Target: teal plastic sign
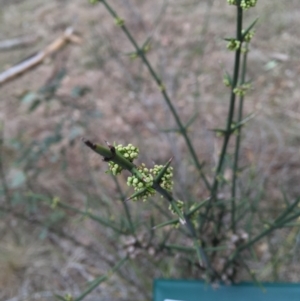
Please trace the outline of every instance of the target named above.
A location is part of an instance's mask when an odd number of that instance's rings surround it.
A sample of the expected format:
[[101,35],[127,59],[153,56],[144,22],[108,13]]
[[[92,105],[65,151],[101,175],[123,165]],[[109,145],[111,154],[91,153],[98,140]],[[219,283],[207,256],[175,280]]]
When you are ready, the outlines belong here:
[[220,285],[216,288],[204,282],[190,280],[164,280],[156,279],[154,283],[153,301],[300,301],[300,284],[268,283],[262,283],[263,288],[251,283],[243,283],[235,285]]

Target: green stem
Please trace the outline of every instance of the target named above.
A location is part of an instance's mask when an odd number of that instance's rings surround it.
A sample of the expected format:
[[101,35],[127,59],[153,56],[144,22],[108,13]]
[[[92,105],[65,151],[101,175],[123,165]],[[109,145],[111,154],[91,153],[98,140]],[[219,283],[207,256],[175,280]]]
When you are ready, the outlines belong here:
[[[224,137],[223,144],[216,171],[212,188],[212,196],[215,196],[218,188],[219,182],[219,177],[222,169],[225,156],[227,149],[228,143],[232,134],[231,127],[234,115],[234,111],[235,105],[236,95],[234,91],[238,83],[240,63],[241,51],[241,45],[236,51],[235,56],[234,71],[232,84],[231,91],[230,103],[227,122],[226,131]],[[241,7],[239,2],[237,5],[237,20],[236,35],[236,39],[242,43],[242,33],[243,11]]]
[[[274,223],[280,223],[292,212],[296,210],[293,210],[297,207],[300,201],[300,197],[298,197],[295,201],[282,212],[276,219]],[[292,217],[289,217],[288,220],[293,220],[293,217],[296,216],[296,218],[298,214],[297,212],[294,216],[293,214]]]
[[[128,29],[122,21],[118,24],[125,34],[128,39],[134,47],[137,53],[140,57],[158,86],[177,124],[180,132],[184,138],[189,151],[196,166],[200,174],[200,175],[204,182],[207,189],[210,190],[211,188],[210,184],[207,179],[202,169],[202,165],[199,161],[194,148],[185,128],[182,123],[180,118],[167,93],[162,81],[154,70],[147,58],[144,51],[140,48]],[[115,20],[121,20],[117,14],[105,0],[99,0],[105,7],[111,15]]]
[[118,233],[123,234],[127,234],[126,232],[120,229],[113,224],[108,221],[101,218],[100,217],[85,211],[83,211],[65,203],[59,201],[57,205],[62,208],[71,210],[84,216],[88,216],[91,219],[103,225],[112,229]]
[[[126,234],[126,232],[121,230],[112,223],[106,220],[105,220],[98,216],[94,215],[87,211],[84,211],[70,205],[59,200],[56,205],[64,209],[67,209],[80,214],[83,216],[87,216],[93,220],[98,222],[99,223],[116,231],[117,233]],[[52,200],[49,198],[43,195],[37,194],[33,194],[29,193],[28,196],[45,202],[49,204],[50,205],[52,205]]]
[[[221,173],[223,167],[224,159],[226,154],[227,148],[232,132],[231,127],[234,115],[234,111],[235,105],[236,95],[234,91],[238,83],[240,66],[241,48],[241,44],[240,47],[236,50],[235,55],[235,59],[233,77],[232,83],[229,109],[228,113],[227,124],[222,147],[213,182],[212,186],[211,191],[212,202],[208,205],[204,216],[208,217],[211,209],[217,198],[217,194]],[[237,13],[236,34],[236,38],[242,45],[242,31],[243,15],[243,11],[240,5],[240,0],[238,0],[237,7]],[[219,228],[221,221],[219,218],[216,222]],[[200,228],[203,229],[205,221],[201,222]]]
[[192,237],[194,245],[200,266],[203,266],[206,270],[207,275],[208,273],[209,279],[210,279],[216,276],[217,273],[216,272],[211,265],[206,253],[203,248],[202,248],[200,239],[197,238],[197,235],[194,226],[191,221],[189,217],[185,216],[186,218],[186,225]]
[[126,196],[125,196],[117,178],[118,177],[113,176],[113,178],[117,187],[118,191],[119,191],[122,202],[122,204],[124,208],[125,212],[130,228],[132,234],[135,235],[135,228],[133,224],[129,208],[127,202],[124,200],[126,200]]
[[165,244],[163,247],[170,250],[174,250],[186,252],[195,252],[195,248],[183,246],[172,244]]
[[[240,147],[241,139],[241,133],[242,127],[238,127],[237,132],[236,143],[234,157],[234,161],[232,177],[232,188],[231,192],[232,198],[231,219],[231,221],[232,231],[235,232],[236,226],[235,214],[236,212],[236,184],[238,169],[238,164]],[[241,79],[241,84],[245,83],[246,72],[247,68],[247,60],[248,44],[246,47],[246,51],[243,56],[242,72]],[[244,96],[241,96],[239,100],[238,119],[238,123],[242,122],[243,116],[243,112]]]
[[273,226],[266,229],[258,235],[243,245],[237,248],[235,252],[230,256],[223,269],[224,273],[226,270],[230,265],[239,255],[242,251],[246,249],[251,247],[251,246],[262,238],[270,233],[278,227],[277,225],[273,225]]
[[[190,216],[182,213],[176,205],[176,201],[173,197],[167,190],[163,188],[154,180],[152,187],[155,190],[170,202],[174,210],[177,214],[181,223],[185,224],[193,240],[194,244],[200,264],[200,266],[203,261],[205,267],[211,276],[215,274],[215,273],[211,266],[207,256],[205,252],[201,246],[196,234],[194,227],[190,219]],[[129,171],[134,175],[140,177],[140,175],[137,169],[134,164],[130,162],[119,153],[111,149],[113,148],[108,149],[99,144],[95,144],[88,140],[84,140],[84,143],[94,151],[107,159],[107,161],[112,161],[118,164],[122,161],[122,166]],[[197,208],[194,208],[195,211],[205,204],[206,200],[197,206]],[[170,161],[166,164],[170,164],[171,160]],[[62,205],[60,202],[58,204]]]
[[[114,267],[114,260],[103,256],[103,254],[99,253],[99,249],[92,247],[94,246],[84,244],[68,234],[57,227],[50,226],[48,229],[50,232],[62,238],[67,240],[73,244],[73,245],[78,246],[85,249],[89,252],[91,252],[95,255],[102,260],[112,268]],[[0,211],[10,214],[16,218],[25,222],[28,224],[37,226],[43,228],[45,227],[45,224],[41,221],[25,215],[14,211],[10,208],[6,208],[0,205]],[[135,282],[126,274],[126,275],[119,270],[118,272],[121,277],[128,283],[128,285],[134,286],[138,288],[140,294],[142,294],[147,300],[147,296],[143,288],[139,284]]]
[[109,279],[112,275],[114,273],[120,269],[126,262],[128,259],[128,257],[126,256],[117,263],[106,275],[100,277],[95,279],[91,285],[79,296],[73,301],[80,301],[82,300],[96,288],[103,282]]
[[[300,212],[297,212],[297,213],[285,219],[280,219],[276,221],[270,226],[255,237],[239,247],[236,250],[231,256],[227,262],[224,268],[224,272],[226,269],[242,251],[249,248],[255,243],[261,239],[265,236],[269,234],[276,229],[284,227],[286,223],[287,224],[300,216]],[[293,206],[292,204],[291,207]]]
[[300,212],[297,212],[297,213],[287,218],[283,221],[279,221],[281,222],[281,227],[287,226],[286,225],[294,220],[295,220],[300,216]]

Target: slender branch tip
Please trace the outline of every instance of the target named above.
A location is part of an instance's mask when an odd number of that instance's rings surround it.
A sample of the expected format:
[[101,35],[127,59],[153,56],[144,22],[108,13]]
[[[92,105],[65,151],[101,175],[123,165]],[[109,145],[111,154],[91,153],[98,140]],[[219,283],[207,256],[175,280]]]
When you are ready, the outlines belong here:
[[89,140],[84,138],[83,136],[81,139],[85,145],[89,147],[94,150],[95,148],[96,150],[96,145]]

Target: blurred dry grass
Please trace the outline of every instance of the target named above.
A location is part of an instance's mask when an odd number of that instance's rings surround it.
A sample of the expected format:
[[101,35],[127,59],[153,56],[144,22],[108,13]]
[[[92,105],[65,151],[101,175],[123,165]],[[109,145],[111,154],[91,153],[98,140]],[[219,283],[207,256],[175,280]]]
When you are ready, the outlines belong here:
[[[106,168],[98,158],[84,151],[78,140],[72,148],[68,147],[69,137],[75,125],[81,128],[82,133],[98,141],[105,139],[122,143],[130,142],[139,146],[142,154],[141,162],[164,162],[173,154],[175,158],[176,181],[181,184],[176,193],[181,197],[189,196],[191,190],[195,198],[205,197],[204,188],[195,177],[186,157],[186,150],[182,140],[178,135],[165,133],[160,130],[174,127],[174,122],[154,84],[139,60],[132,60],[125,54],[133,50],[101,5],[92,6],[86,1],[55,1],[27,0],[23,1],[1,1],[0,24],[0,40],[31,34],[38,35],[40,39],[33,46],[0,53],[0,69],[3,70],[43,47],[57,37],[67,26],[74,26],[85,42],[80,46],[70,46],[31,72],[1,87],[0,119],[5,125],[5,140],[19,139],[25,145],[36,139],[47,137],[61,120],[65,120],[62,141],[51,147],[50,154],[42,156],[33,166],[43,170],[34,184],[35,191],[57,196],[73,204],[84,204],[91,198],[99,195],[108,202],[112,201],[116,192],[114,183],[102,173]],[[234,11],[223,0],[207,1],[143,1],[123,0],[112,2],[141,44],[152,33],[152,49],[148,56],[161,75],[184,121],[188,121],[194,112],[198,112],[198,118],[191,128],[191,134],[200,159],[206,162],[206,170],[213,168],[219,149],[219,141],[209,129],[223,126],[228,102],[228,92],[222,84],[222,73],[225,68],[230,72],[232,63],[232,53],[226,52],[223,37],[229,36],[234,29]],[[271,208],[278,211],[282,187],[290,198],[300,195],[299,178],[300,105],[299,101],[300,89],[299,80],[300,76],[299,45],[300,8],[298,0],[259,0],[256,8],[247,14],[248,23],[259,14],[260,19],[249,57],[249,78],[253,80],[254,89],[246,99],[245,113],[256,112],[256,118],[248,124],[244,133],[242,153],[242,165],[251,166],[243,177],[244,190],[250,185],[255,195],[264,183],[265,189],[261,206],[267,211]],[[32,300],[33,293],[44,292],[46,301],[52,298],[47,292],[55,291],[79,290],[75,283],[83,283],[102,273],[107,267],[81,247],[72,247],[57,237],[41,241],[37,240],[38,230],[29,236],[29,228],[23,228],[12,217],[11,226],[24,239],[16,244],[12,239],[12,233],[2,224],[3,240],[0,251],[0,297],[6,300]],[[276,253],[278,272],[270,266],[262,270],[261,279],[299,281],[299,267],[295,262],[298,250],[296,243],[298,232],[286,230],[277,233],[267,242],[260,243],[257,247],[257,253],[265,263]],[[26,106],[19,101],[18,97],[28,90],[36,90],[45,84],[57,69],[66,67],[67,73],[57,94],[61,98],[52,100],[29,115]],[[74,221],[66,225],[84,245],[96,247],[103,251],[109,250],[109,246],[102,246],[94,238],[100,239],[103,231],[89,221]],[[123,283],[117,276],[97,292],[102,300],[111,300],[113,293],[119,293],[113,300],[128,300],[130,291],[125,283],[116,290],[116,283]],[[70,98],[70,91],[77,85],[90,87],[92,92],[79,99]],[[7,142],[6,151],[8,170],[17,154]],[[65,157],[68,168],[62,173],[61,166],[61,157],[53,158],[68,146]],[[132,205],[133,209],[139,211],[147,218],[149,207]],[[93,117],[81,108],[101,112],[101,117]],[[86,178],[86,168],[92,169],[93,178]],[[63,106],[61,99],[74,106]],[[248,176],[255,173],[255,179],[250,181]],[[164,275],[161,271],[155,271],[157,277]],[[99,204],[93,204],[94,208],[99,209]],[[85,195],[87,186],[90,196]],[[115,204],[115,210],[121,209]],[[118,213],[106,211],[112,215]]]

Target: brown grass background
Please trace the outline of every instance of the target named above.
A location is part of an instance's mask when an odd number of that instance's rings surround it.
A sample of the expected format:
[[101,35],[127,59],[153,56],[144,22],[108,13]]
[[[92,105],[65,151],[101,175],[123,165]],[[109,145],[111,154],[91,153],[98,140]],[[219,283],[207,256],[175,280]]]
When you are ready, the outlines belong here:
[[[26,146],[34,140],[40,141],[51,134],[63,119],[62,140],[51,146],[47,153],[32,162],[27,175],[34,192],[57,196],[76,207],[87,203],[90,196],[98,196],[109,204],[115,199],[116,189],[112,179],[105,175],[106,166],[98,157],[85,150],[78,136],[85,136],[101,142],[105,139],[111,142],[132,143],[140,147],[140,162],[166,162],[173,154],[176,173],[176,193],[183,198],[192,192],[195,198],[207,197],[207,193],[189,163],[189,157],[182,139],[178,134],[161,132],[176,125],[153,81],[139,60],[131,60],[126,54],[133,49],[102,5],[93,6],[86,1],[1,0],[0,25],[0,40],[26,35],[35,35],[39,38],[33,45],[0,53],[0,71],[5,69],[44,47],[60,35],[69,26],[73,26],[83,39],[81,45],[70,45],[33,70],[1,87],[0,102],[0,119],[4,124],[4,150],[6,175],[11,175],[25,166],[15,163],[20,154],[14,146],[17,141]],[[235,10],[223,0],[205,1],[186,0],[166,1],[159,0],[149,1],[121,0],[111,2],[141,45],[150,34],[152,38],[152,48],[148,56],[165,83],[168,91],[183,120],[187,122],[194,112],[198,112],[198,118],[189,131],[200,159],[209,173],[215,165],[221,142],[210,129],[225,125],[229,94],[222,82],[223,70],[231,71],[234,54],[225,50],[224,37],[233,36],[235,28]],[[251,185],[254,196],[263,185],[262,210],[280,210],[283,188],[291,199],[300,194],[299,178],[300,76],[299,45],[300,8],[299,1],[259,0],[256,8],[246,13],[245,24],[250,24],[255,17],[259,19],[249,55],[248,78],[253,81],[253,88],[245,103],[245,114],[255,112],[256,116],[247,125],[243,133],[243,143],[241,151],[241,164],[248,167],[241,180],[241,186]],[[109,261],[114,262],[114,246],[107,245],[106,238],[111,234],[94,223],[72,216],[59,222],[84,246],[78,246],[52,233],[48,233],[46,238],[40,239],[41,229],[4,214],[0,223],[1,238],[0,251],[0,299],[9,301],[26,300],[54,300],[53,292],[76,294],[84,287],[84,283],[107,271]],[[298,227],[278,232],[267,240],[259,243],[256,251],[261,260],[252,266],[259,270],[260,280],[299,281],[298,248]],[[133,284],[116,275],[97,289],[93,296],[103,300],[145,300],[149,298],[152,277],[167,277],[177,274],[172,269],[172,260],[166,259],[166,268],[161,271],[152,266],[148,275],[138,270],[139,265],[149,266],[146,260],[140,259],[136,266],[126,270]],[[26,105],[19,100],[26,91],[36,91],[48,81],[59,68],[65,68],[67,73],[55,97],[30,114]],[[96,202],[90,205],[97,210],[117,217],[122,207],[115,205],[105,206]],[[77,85],[90,87],[91,92],[80,98],[72,98],[70,92]],[[132,204],[132,210],[148,217],[152,206],[145,204]],[[62,151],[68,168],[62,171]],[[71,147],[69,143],[73,132],[78,134]],[[256,177],[249,181],[251,172]],[[120,182],[124,188],[124,178]]]

